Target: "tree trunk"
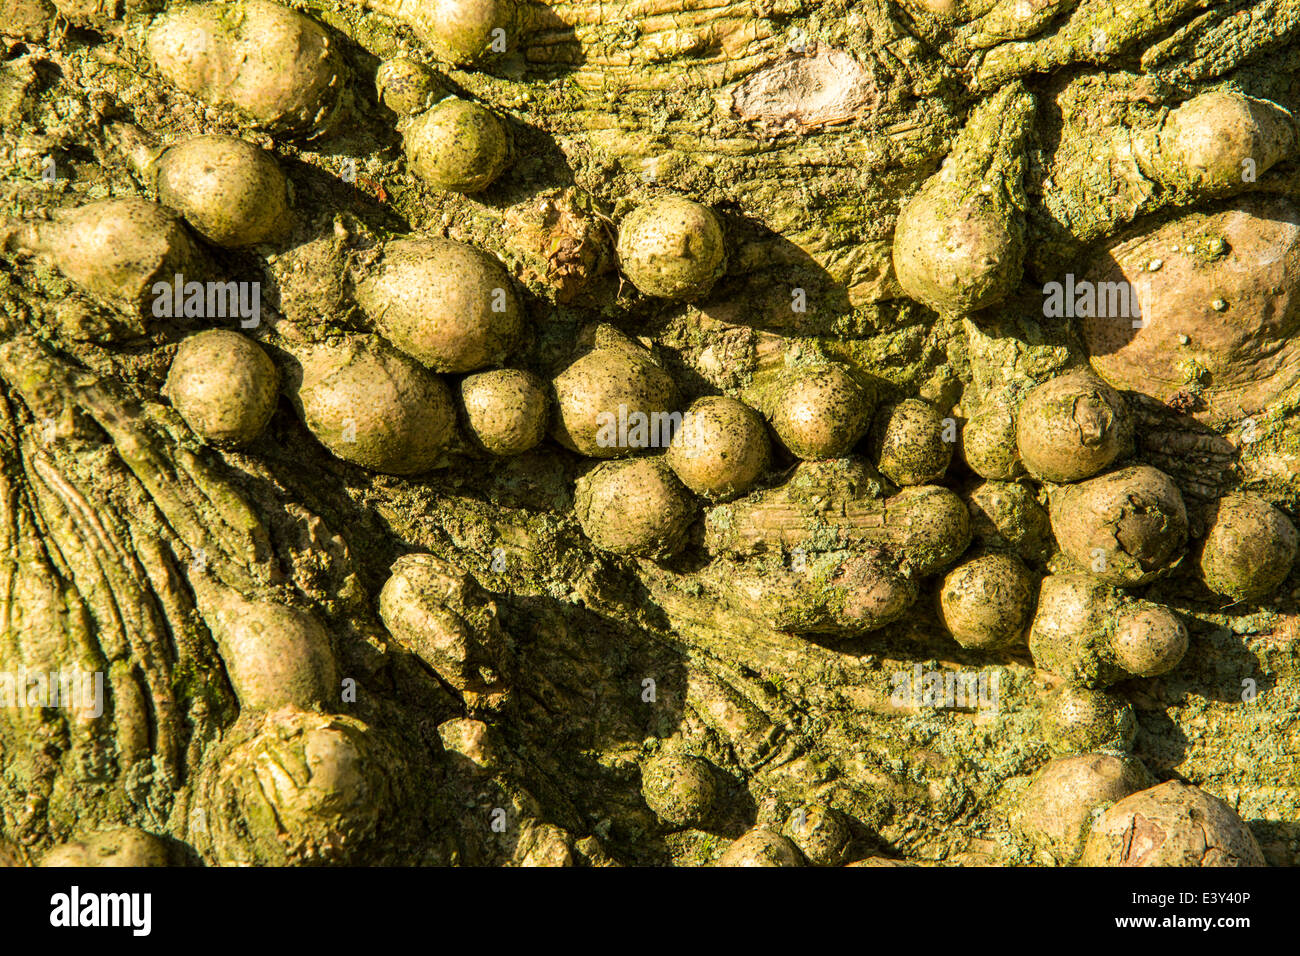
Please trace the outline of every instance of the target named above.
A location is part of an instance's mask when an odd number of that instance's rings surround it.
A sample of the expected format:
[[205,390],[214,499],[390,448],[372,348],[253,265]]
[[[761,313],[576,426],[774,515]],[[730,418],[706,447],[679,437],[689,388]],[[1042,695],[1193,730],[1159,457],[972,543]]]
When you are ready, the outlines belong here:
[[[398,117],[377,101],[376,67],[399,53],[430,62],[419,35],[397,18],[342,0],[292,3],[332,31],[349,69],[343,117],[321,138],[272,137],[235,112],[170,87],[149,64],[138,37],[161,3],[82,11],[63,1],[8,0],[0,83],[0,191],[9,217],[0,287],[0,673],[102,672],[104,716],[20,705],[0,709],[0,855],[34,863],[58,843],[89,847],[128,827],[160,837],[172,863],[705,864],[756,822],[779,829],[800,805],[838,808],[852,825],[854,855],[950,863],[1042,863],[1010,822],[1032,774],[1060,750],[1043,726],[1043,703],[1060,680],[1035,669],[1026,647],[999,654],[961,649],[936,619],[933,575],[904,619],[862,636],[799,635],[774,628],[754,589],[779,588],[797,555],[788,541],[764,555],[709,553],[699,532],[683,556],[662,564],[597,551],[573,517],[573,484],[585,461],[550,442],[518,458],[492,459],[459,443],[438,470],[406,479],[379,475],[333,458],[285,399],[261,439],[237,451],[200,442],[161,394],[175,344],[207,322],[124,312],[17,249],[19,226],[103,198],[153,194],[111,123],[165,146],[203,132],[234,132],[273,150],[293,187],[295,233],[274,245],[204,252],[225,279],[262,282],[262,323],[244,332],[266,347],[289,383],[306,349],[373,328],[351,302],[351,285],[386,239],[412,234],[463,240],[497,255],[520,281],[532,339],[512,363],[548,378],[567,365],[593,322],[608,322],[650,347],[688,400],[722,391],[769,412],[780,371],[819,356],[847,361],[891,399],[920,395],[956,421],[1088,359],[1072,321],[1043,317],[1042,283],[1082,265],[1113,238],[1256,193],[1300,199],[1295,152],[1226,193],[1171,186],[1138,160],[1134,145],[1191,96],[1219,87],[1300,109],[1300,1],[621,0],[527,3],[505,51],[472,70],[441,67],[448,90],[496,109],[513,137],[513,167],[485,193],[469,197],[433,190],[406,171]],[[1300,864],[1297,576],[1264,606],[1216,606],[1199,590],[1194,557],[1143,593],[1184,615],[1192,646],[1173,673],[1117,686],[1138,717],[1133,752],[1155,776],[1199,784],[1235,806],[1274,865]],[[1014,85],[1033,108],[977,121],[989,168],[1022,169],[1027,275],[1005,303],[980,313],[935,312],[903,295],[890,259],[898,210],[936,172],[983,101]],[[1300,393],[1288,392],[1249,443],[1137,395],[1137,456],[1174,476],[1202,533],[1205,506],[1229,488],[1250,487],[1296,515],[1300,498]],[[398,556],[436,554],[483,586],[470,603],[489,617],[504,693],[467,692],[388,633],[377,600]],[[617,274],[612,225],[643,199],[665,192],[684,194],[718,211],[729,247],[728,269],[707,300],[685,305],[646,299]],[[268,632],[323,629],[338,672],[323,700],[254,707],[234,672],[237,638],[253,621]],[[666,826],[642,799],[640,766],[663,749],[705,757],[721,786],[711,819],[698,829]],[[916,706],[913,680],[973,672],[987,693],[969,706]],[[945,483],[965,493],[974,478],[956,461]],[[871,505],[853,505],[844,521],[870,522]]]

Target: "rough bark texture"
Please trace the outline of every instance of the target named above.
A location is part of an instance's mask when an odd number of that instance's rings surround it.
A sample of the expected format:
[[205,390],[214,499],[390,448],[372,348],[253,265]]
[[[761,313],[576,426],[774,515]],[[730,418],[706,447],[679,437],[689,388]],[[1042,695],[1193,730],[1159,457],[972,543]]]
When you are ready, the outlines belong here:
[[[686,554],[665,565],[595,551],[573,518],[573,482],[588,463],[550,442],[516,459],[491,460],[459,445],[438,470],[409,479],[377,475],[331,457],[284,400],[263,437],[236,452],[202,444],[160,395],[173,349],[196,323],[111,310],[41,263],[9,256],[0,273],[0,670],[103,669],[109,689],[105,720],[34,708],[0,712],[0,837],[18,861],[34,861],[55,844],[122,825],[167,837],[174,862],[707,864],[755,822],[779,828],[798,805],[823,802],[848,816],[856,859],[871,855],[950,863],[1035,863],[1034,850],[1007,824],[1032,775],[1052,756],[1041,709],[1055,683],[1027,655],[963,651],[936,622],[933,577],[903,620],[859,637],[826,642],[777,630],[746,595],[780,583],[792,554],[712,555],[699,525]],[[296,232],[274,246],[206,252],[220,276],[263,283],[263,323],[250,331],[285,371],[310,346],[371,329],[348,288],[384,240],[412,235],[461,239],[496,254],[518,278],[532,338],[513,363],[549,378],[568,363],[585,326],[601,319],[652,346],[684,397],[726,392],[765,412],[778,372],[823,356],[848,361],[892,399],[921,395],[956,419],[990,400],[1011,401],[1056,371],[1087,361],[1074,321],[1043,318],[1041,284],[1116,235],[1224,203],[1164,185],[1135,158],[1132,143],[1191,95],[1223,87],[1300,110],[1300,3],[1121,0],[1041,3],[1027,22],[1006,3],[971,3],[957,22],[889,0],[606,0],[527,4],[511,50],[476,70],[446,69],[446,86],[495,108],[513,136],[514,164],[499,182],[473,198],[430,190],[406,170],[397,116],[377,102],[373,76],[383,58],[426,55],[409,26],[355,2],[293,2],[330,31],[349,73],[341,120],[315,140],[268,134],[161,81],[141,51],[140,30],[163,2],[50,17],[41,0],[7,0],[0,74],[0,214],[18,223],[108,197],[151,195],[109,123],[130,123],[165,146],[203,132],[234,132],[273,150],[292,183]],[[1173,673],[1112,688],[1137,710],[1135,754],[1156,777],[1201,785],[1237,809],[1274,865],[1300,864],[1300,580],[1294,572],[1265,606],[1219,607],[1185,566],[1141,593],[1184,614],[1191,648]],[[978,315],[937,314],[903,297],[889,261],[897,211],[937,169],[977,103],[1008,83],[1022,83],[1037,105],[1003,140],[1023,142],[1030,257],[1025,281],[1005,303]],[[1196,536],[1208,501],[1235,487],[1259,491],[1294,517],[1300,507],[1300,394],[1292,389],[1263,414],[1214,429],[1138,395],[1134,459],[1168,470],[1186,496]],[[467,691],[441,679],[383,628],[377,600],[395,559],[430,552],[475,578],[496,605],[494,647],[507,692]],[[710,205],[723,219],[729,268],[707,299],[687,306],[641,298],[612,268],[613,224],[640,200],[667,190]],[[325,630],[338,673],[323,701],[271,712],[239,703],[221,622],[266,614],[276,628],[297,614]],[[662,748],[706,757],[718,774],[715,811],[700,828],[663,824],[642,799],[639,766]],[[899,708],[890,691],[913,668],[997,675],[998,708]],[[1300,199],[1294,155],[1241,189]],[[491,737],[469,740],[438,726],[465,716],[484,720]],[[869,543],[884,535],[865,503],[848,508]],[[946,482],[957,489],[969,476],[955,463]]]

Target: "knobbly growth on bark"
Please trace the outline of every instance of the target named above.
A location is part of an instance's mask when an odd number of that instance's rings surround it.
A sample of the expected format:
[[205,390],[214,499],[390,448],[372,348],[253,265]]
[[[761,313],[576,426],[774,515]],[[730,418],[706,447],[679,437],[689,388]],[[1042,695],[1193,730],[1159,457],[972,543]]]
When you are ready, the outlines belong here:
[[198,0],[12,0],[0,25],[0,858],[21,865],[915,865],[1294,865],[1300,862],[1300,794],[1287,765],[1300,635],[1295,523],[1300,505],[1300,125],[1300,10],[1294,1],[726,0]]

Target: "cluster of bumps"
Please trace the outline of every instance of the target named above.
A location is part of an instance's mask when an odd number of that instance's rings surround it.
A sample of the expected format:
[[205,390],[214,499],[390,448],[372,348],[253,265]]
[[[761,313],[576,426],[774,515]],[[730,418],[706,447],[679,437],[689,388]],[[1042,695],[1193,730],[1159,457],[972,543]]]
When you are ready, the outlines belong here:
[[1263,601],[1287,578],[1297,553],[1297,531],[1289,519],[1269,502],[1251,494],[1233,494],[1214,503],[1200,552],[1189,559],[1189,523],[1182,495],[1167,474],[1145,464],[1114,468],[1131,447],[1133,429],[1122,397],[1089,371],[1075,371],[1054,378],[1030,391],[1017,413],[993,408],[970,419],[963,434],[967,461],[974,471],[991,480],[1037,480],[1048,500],[1048,521],[1059,550],[1041,581],[1011,556],[986,555],[959,566],[944,579],[940,593],[941,617],[964,647],[1005,646],[1026,637],[1035,665],[1063,680],[1048,703],[1047,723],[1060,748],[1076,753],[1048,763],[1027,790],[1017,823],[1045,862],[1093,865],[1262,865],[1263,857],[1249,829],[1225,803],[1195,787],[1173,781],[1155,787],[1146,769],[1129,754],[1137,727],[1129,704],[1105,689],[1129,678],[1158,676],[1176,669],[1188,648],[1188,632],[1177,612],[1132,593],[1190,559],[1208,591],[1228,604]]
[[[308,428],[333,455],[376,472],[412,476],[441,465],[460,428],[480,454],[525,454],[547,438],[597,462],[576,482],[576,519],[597,549],[632,558],[668,563],[687,547],[705,501],[701,546],[715,559],[742,561],[736,595],[774,628],[840,639],[898,621],[930,586],[943,624],[961,646],[1000,655],[1026,643],[1036,665],[1063,680],[1051,707],[1056,731],[1082,753],[1052,762],[1029,788],[1020,824],[1047,863],[1261,863],[1251,832],[1224,803],[1181,783],[1155,786],[1131,756],[1133,711],[1105,688],[1129,678],[1166,674],[1188,650],[1188,630],[1175,612],[1134,593],[1188,559],[1190,522],[1171,477],[1146,464],[1127,465],[1134,429],[1124,399],[1090,370],[1069,371],[1036,387],[1017,408],[989,406],[960,425],[917,397],[880,407],[873,383],[848,366],[827,361],[794,366],[761,409],[721,395],[691,403],[663,454],[635,454],[647,444],[610,427],[623,413],[654,422],[681,411],[674,381],[650,350],[606,325],[591,330],[576,359],[549,382],[507,363],[526,333],[525,315],[507,272],[492,256],[463,242],[412,238],[389,241],[351,290],[376,334],[300,349],[285,372],[259,343],[233,330],[208,330],[188,337],[176,350],[165,393],[192,431],[214,444],[246,446],[266,429],[283,387]],[[154,182],[158,201],[111,199],[6,231],[9,251],[44,257],[90,293],[143,308],[157,277],[203,275],[210,263],[194,233],[215,247],[247,247],[275,240],[291,229],[289,186],[272,153],[236,137],[209,134],[158,151],[136,142],[138,167]],[[159,74],[180,89],[242,111],[265,131],[314,136],[334,123],[344,78],[328,34],[309,18],[265,0],[244,0],[236,17],[211,5],[183,6],[148,22],[141,43]],[[508,669],[491,602],[459,570],[430,554],[400,559],[378,602],[388,630],[470,701],[491,701]],[[489,186],[511,163],[511,137],[491,109],[441,92],[436,77],[415,62],[393,59],[379,71],[380,95],[401,116],[409,170],[435,188],[473,194]],[[913,297],[937,309],[984,307],[1007,291],[1006,263],[1024,255],[1022,240],[966,215],[969,236],[943,237],[949,259],[934,254],[937,195],[952,187],[952,169],[938,175],[901,218],[894,249],[899,280]],[[666,194],[640,206],[620,223],[617,248],[622,274],[646,296],[689,301],[705,297],[727,266],[725,233],[713,210]],[[1219,501],[1195,561],[1207,588],[1229,602],[1262,601],[1287,577],[1296,554],[1297,531],[1284,514],[1262,498],[1239,493]],[[719,862],[755,865],[844,862],[849,827],[832,809],[800,809],[784,834],[755,829],[737,841]],[[429,47],[452,64],[470,62],[511,26],[512,4],[398,4]],[[665,755],[643,767],[644,799],[667,822],[684,826],[706,819],[715,796],[710,767],[694,755]],[[959,495],[943,485],[955,447],[980,482]]]
[[[877,472],[869,461],[809,461],[799,466],[873,473],[903,488],[898,494],[855,515],[820,520],[868,546],[841,552],[839,540],[827,548],[832,571],[819,590],[811,564],[798,575],[808,583],[789,604],[771,589],[764,591],[774,627],[837,638],[873,630],[898,619],[915,601],[924,579],[937,579],[938,618],[958,644],[992,656],[1014,654],[1027,644],[1035,665],[1061,681],[1047,704],[1046,722],[1062,756],[1045,766],[1026,792],[1016,824],[1044,863],[1099,865],[1263,865],[1263,856],[1249,829],[1225,803],[1197,788],[1174,781],[1157,786],[1131,752],[1137,725],[1130,705],[1106,689],[1128,679],[1164,675],[1177,667],[1188,648],[1188,631],[1176,611],[1133,593],[1185,563],[1193,563],[1208,591],[1228,604],[1264,601],[1289,575],[1297,553],[1297,530],[1284,513],[1259,496],[1237,493],[1217,501],[1199,552],[1189,557],[1189,523],[1182,495],[1168,474],[1144,464],[1121,466],[1133,447],[1133,426],[1123,398],[1088,369],[1061,374],[1030,390],[1018,408],[990,407],[970,417],[959,435],[964,462],[978,477],[961,498],[939,485],[951,458],[943,420],[928,404],[911,398],[887,411],[869,443]],[[817,811],[817,840],[832,830],[847,839],[847,825],[828,807],[803,807],[782,836],[765,828],[749,832],[722,859],[724,863],[762,865],[843,862],[804,831],[810,811]],[[787,489],[774,489],[737,503],[711,535],[776,544],[819,518],[812,508],[791,508]],[[646,775],[646,799],[667,819],[683,824],[707,815],[707,776],[692,759],[672,755]],[[772,419],[783,444],[811,459],[825,453],[847,455],[868,420],[858,414],[859,425],[836,445],[800,446],[783,418]],[[829,407],[825,425],[854,419],[822,394],[801,419],[814,422]],[[848,374],[829,368],[839,397],[855,395]],[[763,520],[778,494],[783,522]]]

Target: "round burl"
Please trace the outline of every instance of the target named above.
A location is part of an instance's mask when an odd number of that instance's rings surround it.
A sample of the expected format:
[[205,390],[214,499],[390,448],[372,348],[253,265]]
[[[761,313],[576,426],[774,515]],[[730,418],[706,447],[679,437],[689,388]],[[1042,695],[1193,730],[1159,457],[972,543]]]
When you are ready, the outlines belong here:
[[1058,751],[1130,750],[1136,737],[1137,723],[1132,705],[1121,698],[1103,691],[1062,684],[1045,701],[1042,716],[1048,739]]
[[1033,477],[1053,482],[1072,482],[1095,475],[1113,462],[1124,449],[1128,427],[1123,402],[1119,395],[1088,371],[1068,373],[1049,380],[1029,392],[1020,408],[1017,419],[1017,444],[1021,461]]
[[376,90],[383,104],[401,116],[413,115],[429,108],[444,92],[442,84],[432,72],[421,64],[407,57],[400,56],[383,61],[376,73]]
[[621,269],[630,281],[644,294],[667,299],[696,299],[707,295],[714,283],[725,272],[726,250],[722,230],[717,218],[709,208],[681,197],[668,196],[652,200],[638,207],[625,218],[619,227],[617,253]]
[[1178,615],[1163,606],[1151,605],[1126,609],[1117,617],[1115,629],[1111,637],[1111,650],[1116,663],[1129,674],[1145,677],[1156,676],[1169,672],[1181,661],[1188,647],[1188,631]]
[[983,478],[993,480],[1011,480],[1022,476],[1025,470],[1017,446],[1017,418],[1013,410],[1005,404],[991,404],[976,412],[965,422],[960,435],[962,456],[970,469]]
[[792,812],[785,825],[784,834],[794,842],[808,862],[815,866],[839,866],[846,862],[849,854],[852,834],[848,821],[840,811],[818,804],[811,804],[797,808]]
[[375,471],[399,475],[413,474],[433,468],[454,431],[455,409],[448,386],[411,359],[374,343],[353,341],[341,347],[317,351],[303,361],[303,375],[296,397],[309,430],[337,457]]
[[1296,127],[1293,119],[1272,103],[1244,96],[1232,90],[1217,90],[1195,96],[1170,112],[1159,134],[1161,173],[1173,181],[1192,188],[1201,196],[1235,192],[1240,189],[1248,169],[1261,173],[1293,152],[1296,146]]
[[1188,522],[1182,495],[1168,474],[1146,465],[1125,468],[1060,490],[1050,500],[1051,525],[1061,549],[1081,567],[1106,582],[1120,586],[1134,586],[1148,583],[1165,574],[1181,556],[1188,539]]
[[1036,599],[1036,578],[1019,559],[1010,554],[992,553],[974,559],[958,566],[945,577],[939,591],[940,619],[958,643],[967,648],[992,649],[1022,642],[1031,621]]
[[271,360],[259,345],[239,333],[225,330],[208,330],[189,337],[177,348],[163,391],[177,411],[195,433],[211,442],[236,446],[250,443],[262,433],[275,409],[278,397],[278,373]]
[[209,103],[235,106],[261,127],[278,130],[319,133],[330,127],[345,86],[346,68],[331,35],[311,18],[271,0],[238,0],[234,3],[174,5],[150,25],[145,39],[146,51],[165,80]]
[[1027,562],[1036,565],[1045,561],[1055,549],[1048,512],[1039,502],[1036,491],[1024,484],[989,480],[968,488],[963,497],[971,517],[971,529],[974,540],[985,548],[1010,550]]
[[966,550],[972,540],[971,517],[965,502],[953,491],[942,486],[924,485],[904,488],[886,502],[885,526],[895,529],[891,550],[910,574],[925,577],[943,570],[954,563]]
[[696,400],[688,409],[664,459],[681,481],[693,492],[714,500],[722,500],[747,492],[767,468],[770,458],[770,444],[765,423],[756,412],[735,399],[719,396],[711,396]]
[[1132,597],[1089,573],[1048,576],[1041,583],[1036,614],[1030,631],[1029,647],[1037,667],[1064,678],[1070,683],[1092,688],[1104,687],[1132,676],[1157,676],[1176,667],[1188,648],[1188,633],[1179,616],[1165,606]]
[[774,628],[796,634],[820,634],[833,639],[856,635],[878,629],[900,618],[917,599],[917,586],[913,575],[904,572],[894,554],[871,548],[855,553],[837,552],[807,557],[807,567],[743,570],[729,580],[730,596],[740,604],[754,609]]
[[433,371],[450,373],[469,372],[501,364],[519,343],[523,328],[523,315],[509,276],[495,258],[467,244],[448,240],[398,240],[385,245],[381,261],[356,285],[356,300],[388,341]]
[[667,446],[671,441],[670,414],[677,404],[677,392],[671,376],[642,353],[624,348],[603,347],[594,349],[577,359],[554,379],[555,413],[552,429],[553,437],[564,446],[592,458],[614,458],[645,448]]
[[1025,243],[1023,232],[1012,225],[1004,209],[985,195],[957,196],[940,170],[900,212],[895,229],[892,256],[897,280],[908,296],[939,312],[970,312],[992,305],[1007,295],[1021,278]]
[[473,64],[497,53],[503,53],[513,47],[519,0],[423,0],[406,4],[403,16],[415,29],[439,59],[455,65]]
[[907,399],[893,406],[878,424],[872,444],[880,472],[900,486],[907,486],[934,483],[942,478],[951,459],[953,442],[945,440],[945,420],[933,406],[921,399]]
[[575,492],[575,510],[582,529],[597,547],[623,555],[664,559],[680,550],[696,510],[694,499],[660,458],[640,458],[628,461],[608,462],[597,466],[578,480]]
[[1091,829],[1079,864],[1087,866],[1197,867],[1264,866],[1266,862],[1254,836],[1244,822],[1226,803],[1198,788],[1178,781],[1170,781],[1126,797],[1106,810]]
[[24,222],[15,234],[5,236],[6,246],[21,254],[40,256],[90,295],[107,300],[112,305],[151,314],[161,295],[171,296],[174,277],[178,274],[189,277],[205,274],[209,266],[177,211],[139,198],[106,200],[56,212],[50,221]]
[[236,137],[215,134],[192,138],[168,149],[159,160],[157,185],[159,201],[180,212],[196,232],[215,245],[226,247],[247,246],[277,238],[287,230],[290,223],[286,180],[274,157],[263,149]]
[[544,383],[530,372],[513,369],[498,369],[469,376],[460,383],[460,396],[465,415],[467,433],[484,449],[494,455],[507,456],[522,454],[538,445],[545,436],[548,418],[549,400]]
[[494,113],[479,104],[449,97],[414,119],[404,133],[407,160],[412,171],[424,181],[441,190],[469,194],[481,192],[499,178],[510,161],[510,141],[504,124]]
[[1297,529],[1287,516],[1262,498],[1247,494],[1233,494],[1219,500],[1201,552],[1200,565],[1203,578],[1211,591],[1235,601],[1257,601],[1265,598],[1278,588],[1289,574],[1297,554]]
[[659,754],[643,764],[641,775],[641,790],[647,805],[665,823],[680,827],[701,825],[707,822],[717,794],[716,784],[710,764],[701,758],[680,754]]
[[841,365],[829,364],[803,369],[790,374],[784,383],[770,417],[773,428],[784,445],[795,456],[807,460],[843,457],[862,436],[868,425],[873,405],[873,394]]
[[790,839],[764,827],[755,827],[736,839],[716,861],[714,865],[724,867],[795,867],[803,865],[801,854],[797,847]]
[[1089,829],[1099,809],[1139,791],[1149,780],[1148,773],[1135,761],[1104,754],[1089,753],[1053,760],[1039,772],[1021,800],[1016,821],[1017,827],[1036,849],[1058,865],[1073,863],[1082,851]]
[[399,786],[392,752],[379,733],[356,718],[286,708],[260,717],[250,737],[204,768],[200,796],[207,808],[205,842],[211,841],[211,854],[220,865],[286,866],[361,863],[376,844],[376,834],[400,809],[395,798]]

